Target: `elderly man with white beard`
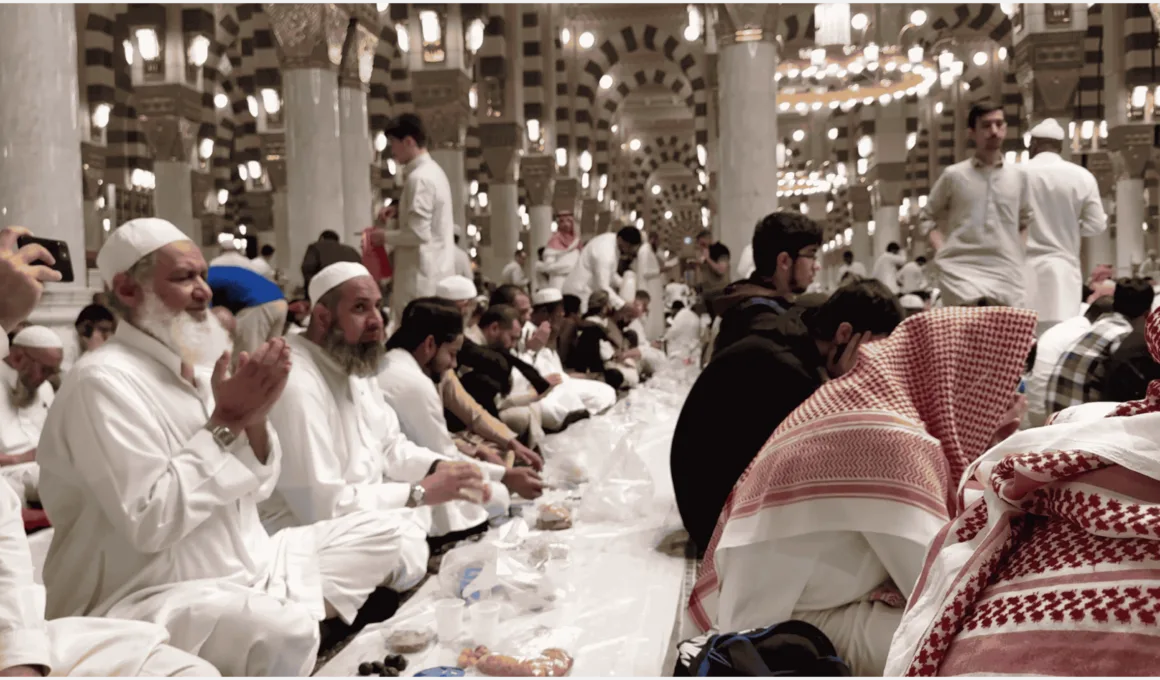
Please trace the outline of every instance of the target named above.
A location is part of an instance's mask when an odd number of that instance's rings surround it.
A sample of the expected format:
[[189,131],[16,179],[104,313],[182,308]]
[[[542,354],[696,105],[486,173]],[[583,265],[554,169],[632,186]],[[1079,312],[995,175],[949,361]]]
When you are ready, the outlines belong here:
[[173,646],[197,654],[227,675],[304,675],[313,670],[320,638],[319,621],[336,616],[349,623],[375,588],[381,585],[401,590],[414,586],[426,573],[425,535],[415,523],[397,513],[367,511],[270,535],[261,524],[256,506],[273,492],[283,457],[266,415],[281,394],[290,371],[290,350],[280,337],[238,357],[236,370],[229,375],[228,338],[208,308],[207,266],[198,247],[170,222],[149,218],[129,221],[111,234],[96,260],[121,320],[113,340],[78,360],[50,411],[36,456],[41,467],[41,499],[56,529],[44,570],[48,617],[90,615],[149,621],[168,628]]
[[32,500],[38,500],[37,491],[39,472],[35,459],[42,428],[54,398],[54,392],[49,380],[59,374],[63,355],[63,344],[60,337],[50,329],[40,326],[28,326],[14,336],[9,356],[0,365],[0,381],[3,391],[0,401],[0,475],[16,492],[22,503]]
[[[374,377],[378,372],[385,352],[383,319],[377,310],[382,297],[378,285],[363,264],[343,262],[324,267],[311,281],[310,298],[317,301],[307,331],[289,338],[294,364],[285,392],[271,411],[270,418],[286,451],[275,494],[260,507],[267,528],[306,525],[370,508],[408,519],[435,537],[475,527],[488,520],[488,510],[479,505],[490,497],[498,512],[506,511],[508,497],[503,487],[485,484],[480,468],[412,443],[401,431],[398,417],[385,400]],[[412,558],[426,562],[426,543]]]

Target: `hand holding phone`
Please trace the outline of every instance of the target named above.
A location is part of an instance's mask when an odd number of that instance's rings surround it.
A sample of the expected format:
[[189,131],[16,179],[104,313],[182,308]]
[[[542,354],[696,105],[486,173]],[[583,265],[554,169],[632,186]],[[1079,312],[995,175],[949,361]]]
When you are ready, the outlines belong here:
[[50,257],[45,258],[43,253],[33,254],[37,259],[31,262],[31,266],[45,266],[59,273],[61,282],[74,282],[74,274],[68,245],[65,241],[32,236],[31,234],[20,235],[17,241],[17,247],[22,250],[28,246],[38,246],[44,249]]
[[34,266],[35,261],[54,257],[43,246],[32,244],[17,249],[19,237],[31,235],[28,229],[21,227],[8,227],[0,231],[0,317],[0,326],[11,328],[27,318],[41,298],[44,282],[60,280],[61,274],[48,266]]

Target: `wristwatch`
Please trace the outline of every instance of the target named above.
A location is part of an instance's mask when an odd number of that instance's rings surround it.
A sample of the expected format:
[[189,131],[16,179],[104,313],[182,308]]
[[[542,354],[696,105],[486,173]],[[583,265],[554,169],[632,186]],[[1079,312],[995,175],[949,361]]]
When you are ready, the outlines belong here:
[[423,504],[425,497],[425,488],[415,483],[411,488],[408,500],[407,499],[406,507],[411,508],[417,507]]
[[208,422],[205,427],[211,434],[215,442],[223,449],[229,449],[237,440],[239,435],[234,432],[224,425],[213,425]]

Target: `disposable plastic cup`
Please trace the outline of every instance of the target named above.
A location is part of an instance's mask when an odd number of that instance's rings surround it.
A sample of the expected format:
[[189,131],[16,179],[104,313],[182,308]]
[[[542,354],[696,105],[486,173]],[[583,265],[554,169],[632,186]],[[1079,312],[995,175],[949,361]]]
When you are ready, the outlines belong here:
[[494,646],[499,630],[499,622],[502,604],[498,602],[492,601],[483,601],[475,604],[470,608],[471,614],[472,638],[477,644],[487,646]]
[[437,633],[441,641],[450,642],[458,639],[463,634],[465,602],[459,598],[437,600],[434,605]]

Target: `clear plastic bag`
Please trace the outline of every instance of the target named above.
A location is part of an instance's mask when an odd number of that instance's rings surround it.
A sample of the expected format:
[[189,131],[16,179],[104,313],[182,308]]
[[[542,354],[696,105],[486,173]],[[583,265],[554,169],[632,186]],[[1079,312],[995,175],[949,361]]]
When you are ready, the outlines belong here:
[[541,611],[550,608],[567,597],[569,589],[561,576],[562,561],[551,559],[552,553],[533,554],[532,550],[522,547],[515,549],[501,547],[492,541],[461,546],[451,551],[445,556],[438,575],[441,590],[446,596],[462,598],[470,603],[482,600],[505,600],[516,613]]
[[644,513],[652,502],[655,492],[653,480],[644,461],[637,455],[633,437],[626,436],[622,438],[615,448],[599,476],[585,491],[579,509],[579,519],[586,522],[628,522]]

